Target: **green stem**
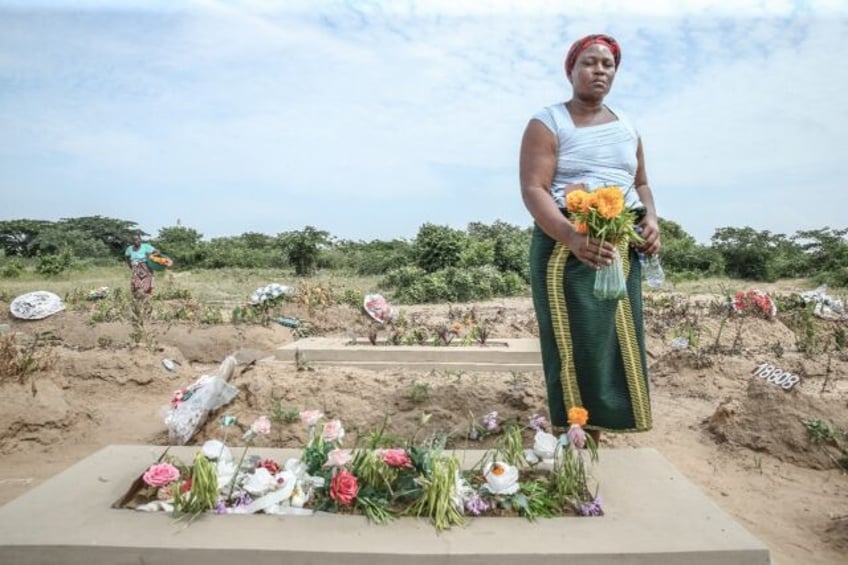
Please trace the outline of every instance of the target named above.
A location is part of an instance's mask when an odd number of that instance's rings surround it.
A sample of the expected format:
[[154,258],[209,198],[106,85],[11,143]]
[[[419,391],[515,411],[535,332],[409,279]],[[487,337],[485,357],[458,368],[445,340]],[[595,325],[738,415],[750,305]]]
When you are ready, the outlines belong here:
[[250,445],[250,440],[248,440],[241,455],[239,462],[236,468],[232,479],[230,483],[229,490],[227,497],[227,501],[231,500],[232,495],[237,478],[243,462],[245,458],[247,452]]

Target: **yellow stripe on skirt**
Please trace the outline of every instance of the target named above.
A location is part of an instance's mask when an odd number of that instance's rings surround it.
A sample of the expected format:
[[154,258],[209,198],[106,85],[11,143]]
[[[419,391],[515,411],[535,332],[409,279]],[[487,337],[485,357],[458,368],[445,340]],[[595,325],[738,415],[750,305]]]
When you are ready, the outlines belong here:
[[645,431],[651,428],[652,420],[648,386],[642,313],[641,270],[635,253],[624,244],[620,246],[627,283],[627,296],[619,300],[598,300],[593,295],[595,271],[578,260],[565,246],[549,237],[537,226],[534,230],[531,248],[531,285],[539,329],[550,416],[553,426],[567,426],[566,415],[568,408],[579,406],[588,410],[590,419],[586,428],[622,432]]

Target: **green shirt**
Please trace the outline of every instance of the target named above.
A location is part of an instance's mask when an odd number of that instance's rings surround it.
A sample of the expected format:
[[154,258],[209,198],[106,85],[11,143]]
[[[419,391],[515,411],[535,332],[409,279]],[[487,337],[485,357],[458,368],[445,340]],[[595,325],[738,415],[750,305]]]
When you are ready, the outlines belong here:
[[150,253],[154,252],[155,248],[149,243],[141,243],[137,250],[132,245],[128,246],[125,252],[125,255],[133,266],[140,262],[145,261]]

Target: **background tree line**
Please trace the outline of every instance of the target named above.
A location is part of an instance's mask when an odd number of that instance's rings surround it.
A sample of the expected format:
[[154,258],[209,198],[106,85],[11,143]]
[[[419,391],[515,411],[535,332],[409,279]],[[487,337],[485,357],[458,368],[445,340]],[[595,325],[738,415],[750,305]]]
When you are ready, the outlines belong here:
[[[394,291],[394,298],[405,301],[469,300],[526,293],[529,278],[528,259],[531,230],[498,221],[491,224],[472,222],[464,230],[428,223],[421,225],[414,239],[358,241],[334,238],[329,232],[310,226],[273,235],[252,232],[204,240],[202,234],[191,227],[175,226],[161,228],[149,241],[175,261],[175,269],[271,268],[292,270],[296,275],[307,276],[321,269],[381,278],[381,287]],[[671,279],[693,279],[709,276],[723,276],[754,281],[773,281],[783,278],[807,277],[837,287],[848,287],[848,229],[801,230],[790,236],[749,228],[722,227],[716,230],[709,245],[700,244],[677,223],[661,218],[663,237],[663,263]],[[16,277],[29,268],[48,276],[88,265],[110,265],[124,260],[124,251],[135,233],[141,231],[134,221],[96,216],[49,221],[21,219],[0,222],[0,277]]]

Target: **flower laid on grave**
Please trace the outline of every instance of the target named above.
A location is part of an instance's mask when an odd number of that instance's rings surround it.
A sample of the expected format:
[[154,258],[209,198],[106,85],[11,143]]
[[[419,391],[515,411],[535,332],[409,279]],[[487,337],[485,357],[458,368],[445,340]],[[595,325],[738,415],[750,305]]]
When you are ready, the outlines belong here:
[[[396,446],[382,430],[367,435],[367,440],[349,449],[342,446],[346,433],[340,419],[328,419],[318,410],[303,411],[299,418],[310,436],[299,457],[284,462],[247,454],[255,438],[270,433],[271,423],[265,416],[258,418],[241,436],[245,443],[238,460],[223,441],[209,440],[199,450],[189,465],[166,453],[143,472],[137,491],[128,493],[124,507],[172,512],[175,516],[193,518],[204,512],[219,514],[307,514],[316,511],[363,515],[373,522],[383,523],[400,516],[426,517],[440,530],[463,524],[471,516],[523,516],[529,519],[567,515],[596,516],[603,514],[600,499],[590,486],[589,465],[598,460],[595,446],[583,430],[589,415],[583,408],[573,408],[568,412],[569,432],[558,437],[545,431],[546,419],[535,414],[529,418],[530,426],[498,418],[497,413],[489,413],[484,420],[504,428],[499,443],[471,468],[463,471],[458,458],[434,441]],[[523,434],[535,431],[533,449],[523,449]],[[232,417],[221,419],[225,442],[228,430],[236,425]]]
[[773,319],[777,312],[776,304],[772,298],[767,294],[759,290],[750,290],[746,292],[740,291],[736,293],[730,304],[733,311],[739,314],[750,314],[767,319]]

